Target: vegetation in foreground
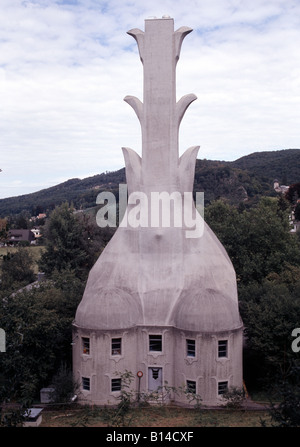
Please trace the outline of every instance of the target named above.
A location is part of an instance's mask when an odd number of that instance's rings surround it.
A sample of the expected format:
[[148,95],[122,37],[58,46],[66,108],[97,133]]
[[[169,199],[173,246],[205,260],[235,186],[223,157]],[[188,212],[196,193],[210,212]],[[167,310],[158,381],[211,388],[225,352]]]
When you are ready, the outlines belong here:
[[[164,406],[157,407],[148,407],[129,410],[128,418],[131,420],[129,426],[136,427],[262,427],[261,421],[264,421],[266,426],[271,426],[271,418],[267,411],[239,410],[203,410],[200,412],[194,409],[188,409]],[[54,411],[48,410],[43,412],[41,427],[105,427],[112,426],[109,422],[108,410],[100,409],[96,407],[88,407],[78,408],[74,407],[66,409]]]

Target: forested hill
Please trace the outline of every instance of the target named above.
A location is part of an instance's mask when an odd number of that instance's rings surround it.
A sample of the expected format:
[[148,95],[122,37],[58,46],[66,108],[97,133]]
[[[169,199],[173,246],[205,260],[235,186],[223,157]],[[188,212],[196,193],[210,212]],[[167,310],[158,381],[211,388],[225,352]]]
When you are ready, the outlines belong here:
[[[274,179],[278,180],[280,184],[290,185],[294,183],[300,182],[300,149],[288,149],[279,151],[257,152],[240,158],[232,162],[225,161],[197,160],[195,174],[194,191],[204,191],[206,204],[218,198],[225,198],[232,204],[244,203],[250,205],[256,202],[261,195],[275,196],[273,185]],[[26,211],[31,215],[36,215],[42,212],[46,212],[65,201],[72,203],[76,209],[83,209],[95,206],[97,194],[102,191],[111,190],[117,197],[119,184],[126,182],[125,169],[123,168],[117,171],[104,173],[83,179],[71,179],[56,186],[33,193],[4,199],[0,199],[0,217],[16,214]]]

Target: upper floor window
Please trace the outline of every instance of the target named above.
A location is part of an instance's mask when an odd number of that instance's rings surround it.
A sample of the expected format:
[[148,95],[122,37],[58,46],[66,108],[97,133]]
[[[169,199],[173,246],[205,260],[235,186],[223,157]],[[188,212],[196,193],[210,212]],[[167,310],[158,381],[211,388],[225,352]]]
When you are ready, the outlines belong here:
[[187,356],[191,357],[195,357],[196,353],[196,347],[195,340],[189,339],[188,340],[187,338],[186,343]]
[[89,355],[90,353],[90,338],[86,337],[82,337],[82,352],[85,354]]
[[114,338],[112,339],[111,350],[111,354],[114,355],[121,355],[122,349],[122,339],[120,338]]
[[162,351],[162,335],[149,335],[149,351]]
[[219,340],[218,343],[218,357],[228,357],[228,341],[226,340]]

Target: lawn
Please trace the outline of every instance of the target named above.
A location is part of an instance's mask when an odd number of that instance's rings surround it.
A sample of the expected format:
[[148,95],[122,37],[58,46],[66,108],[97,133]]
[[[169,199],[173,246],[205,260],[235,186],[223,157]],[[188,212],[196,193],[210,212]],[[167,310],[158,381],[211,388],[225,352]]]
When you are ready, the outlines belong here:
[[226,409],[214,410],[200,410],[163,406],[142,408],[130,410],[125,416],[123,423],[118,420],[118,424],[114,417],[116,413],[111,410],[95,407],[77,407],[52,411],[47,409],[43,411],[41,427],[97,427],[120,426],[143,427],[262,427],[261,421],[264,420],[267,426],[271,426],[269,412],[262,410],[230,410]]

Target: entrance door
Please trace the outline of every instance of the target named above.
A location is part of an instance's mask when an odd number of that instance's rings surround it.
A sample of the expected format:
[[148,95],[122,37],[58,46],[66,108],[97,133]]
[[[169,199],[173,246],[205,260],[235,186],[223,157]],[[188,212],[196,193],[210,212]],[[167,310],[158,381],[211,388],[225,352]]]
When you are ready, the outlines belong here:
[[162,368],[156,367],[152,367],[148,368],[148,388],[150,392],[157,391],[158,391],[159,388],[162,387]]

